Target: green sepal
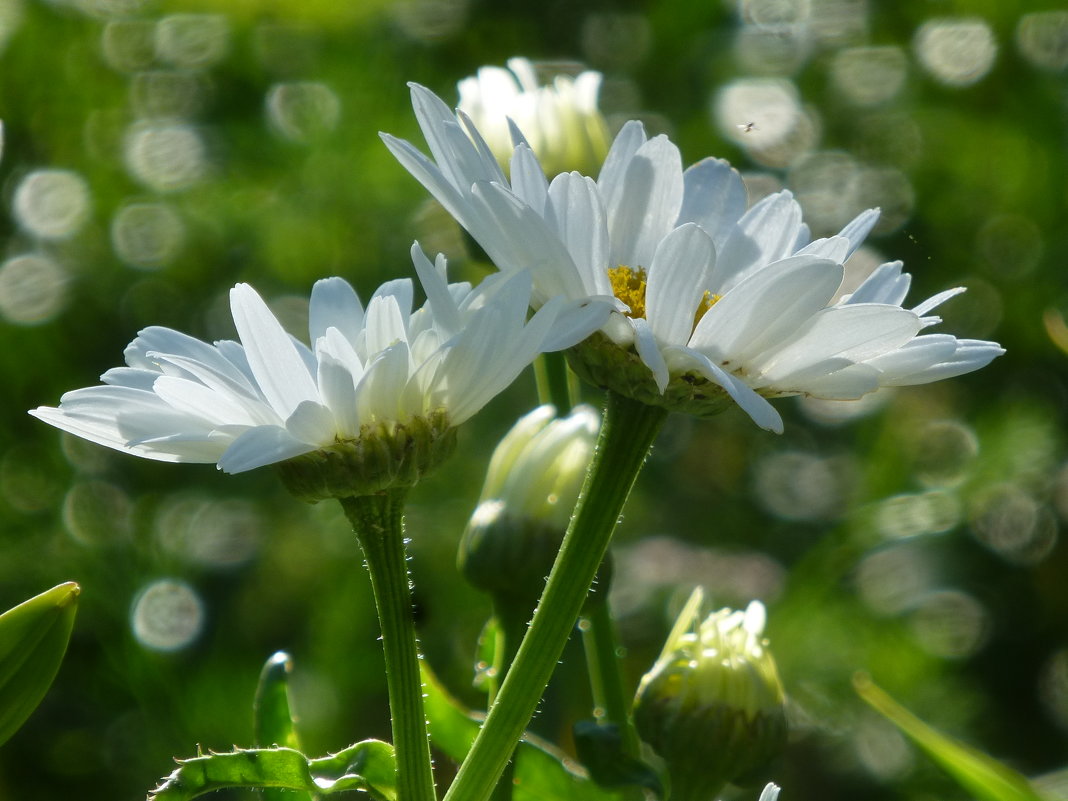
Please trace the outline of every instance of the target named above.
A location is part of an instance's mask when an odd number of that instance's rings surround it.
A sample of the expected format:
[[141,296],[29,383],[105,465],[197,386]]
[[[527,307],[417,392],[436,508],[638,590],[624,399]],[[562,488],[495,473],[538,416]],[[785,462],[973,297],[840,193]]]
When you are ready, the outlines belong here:
[[601,786],[607,788],[641,787],[651,790],[659,797],[663,797],[663,786],[657,774],[650,766],[625,751],[620,727],[616,724],[603,724],[593,720],[582,720],[573,725],[573,733],[577,755],[589,772],[592,779]]
[[9,739],[39,704],[56,676],[67,647],[75,618],[80,587],[75,582],[67,582],[32,598],[0,615],[0,745]]
[[[287,653],[280,651],[268,658],[261,671],[254,700],[254,744],[260,747],[286,747],[302,751],[296,727],[296,718],[292,711],[289,695],[289,678],[292,671],[292,660]],[[310,793],[275,789],[265,789],[262,794],[265,801],[313,801],[314,796]]]
[[[618,801],[620,795],[598,786],[567,756],[551,745],[527,733],[517,746],[513,801]],[[427,666],[422,662],[421,667],[425,696],[425,707],[434,746],[456,762],[461,762],[466,756],[480,728],[481,719],[465,708],[447,692]]]
[[362,791],[375,801],[396,801],[396,765],[392,746],[382,741],[368,740],[353,745],[335,754],[317,759],[309,759],[297,750],[286,748],[238,749],[232,752],[214,753],[178,761],[179,767],[149,794],[149,801],[187,801],[209,792],[229,788],[298,790],[325,796],[344,791]]
[[976,749],[954,740],[930,726],[914,715],[871,681],[867,674],[857,674],[853,679],[854,688],[861,698],[897,727],[934,761],[944,769],[955,781],[978,801],[1045,801],[1026,777]]

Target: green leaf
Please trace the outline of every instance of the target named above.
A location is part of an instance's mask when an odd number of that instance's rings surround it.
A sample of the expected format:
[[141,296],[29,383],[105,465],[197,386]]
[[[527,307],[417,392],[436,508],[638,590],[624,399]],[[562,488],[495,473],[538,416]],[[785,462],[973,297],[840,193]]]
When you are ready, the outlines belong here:
[[396,801],[396,769],[392,745],[380,741],[368,740],[353,745],[336,754],[310,760],[298,751],[288,748],[239,749],[232,752],[203,755],[187,760],[179,760],[179,767],[149,794],[150,801],[186,801],[212,791],[229,788],[297,790],[324,795],[345,791],[362,791],[376,801]]
[[[620,795],[600,787],[591,780],[583,768],[556,748],[528,733],[517,747],[513,801],[618,801]],[[423,662],[421,666],[425,696],[425,705],[432,741],[435,747],[457,762],[462,762],[481,726],[481,720],[464,707],[447,692],[427,666]]]
[[658,797],[663,795],[662,785],[655,771],[648,765],[625,751],[620,727],[616,724],[603,724],[593,720],[586,720],[575,723],[573,730],[577,754],[589,771],[594,781],[602,787],[619,788],[632,786],[643,787],[653,791]]
[[76,612],[80,588],[76,583],[67,582],[30,599],[0,615],[0,745],[9,739],[39,704],[55,677],[67,648]]
[[871,706],[895,725],[978,801],[1044,801],[1026,777],[978,750],[952,739],[925,723],[899,704],[884,691],[872,682],[867,674],[857,674],[853,681],[856,692]]
[[[301,747],[296,728],[296,721],[290,701],[288,683],[292,668],[292,660],[287,653],[279,651],[269,658],[261,671],[254,701],[254,744],[261,747],[280,746],[300,751]],[[263,794],[264,801],[312,801],[313,795],[306,792],[295,793],[276,789],[264,789]]]

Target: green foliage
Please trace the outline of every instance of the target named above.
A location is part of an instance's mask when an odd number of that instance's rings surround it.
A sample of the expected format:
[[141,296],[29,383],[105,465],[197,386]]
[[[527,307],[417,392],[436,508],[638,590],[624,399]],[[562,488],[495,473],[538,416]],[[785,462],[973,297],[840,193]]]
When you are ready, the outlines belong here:
[[80,588],[76,583],[66,582],[34,597],[0,615],[0,746],[11,737],[39,704],[56,676],[67,648],[74,622]]
[[368,740],[353,745],[337,753],[318,759],[309,759],[299,752],[288,748],[240,749],[226,753],[214,753],[179,761],[179,767],[149,794],[150,801],[186,801],[212,791],[228,788],[277,788],[325,795],[352,790],[362,791],[375,801],[396,801],[395,764],[392,745],[374,740]]
[[1045,801],[1028,780],[1022,775],[984,753],[949,737],[925,723],[895,701],[864,674],[854,677],[854,686],[859,695],[876,710],[896,726],[948,773],[966,790],[979,801]]
[[[270,657],[264,665],[259,678],[254,701],[254,743],[260,747],[285,747],[300,751],[301,747],[289,694],[289,681],[293,665],[291,658],[285,652],[278,652]],[[311,801],[312,795],[307,792],[294,793],[276,789],[264,789],[263,794],[265,801]]]
[[[575,763],[558,750],[540,739],[527,735],[517,748],[513,796],[514,801],[611,801],[620,797],[616,794],[600,787]],[[424,663],[422,668],[427,716],[433,745],[458,763],[465,757],[480,727],[480,720],[451,696]]]

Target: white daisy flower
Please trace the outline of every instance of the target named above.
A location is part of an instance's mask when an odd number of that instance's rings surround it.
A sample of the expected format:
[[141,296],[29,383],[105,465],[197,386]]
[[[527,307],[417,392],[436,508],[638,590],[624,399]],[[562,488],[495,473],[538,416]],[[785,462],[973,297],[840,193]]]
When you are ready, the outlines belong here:
[[548,86],[539,84],[535,65],[526,58],[516,57],[507,61],[507,69],[494,66],[482,66],[476,74],[458,82],[459,108],[473,120],[499,162],[506,166],[512,154],[512,139],[508,120],[512,120],[524,131],[531,146],[542,164],[549,170],[588,169],[601,162],[607,151],[609,140],[607,125],[598,108],[598,95],[602,79],[600,72],[584,71],[577,76],[557,75]]
[[995,343],[919,333],[939,320],[928,312],[961,289],[945,291],[910,310],[901,306],[910,279],[897,262],[881,266],[851,297],[834,302],[843,274],[842,264],[876,224],[878,210],[865,211],[834,236],[812,242],[799,205],[788,191],[773,194],[748,209],[742,178],[724,161],[708,157],[683,171],[679,150],[664,135],[648,138],[640,122],[628,122],[615,138],[597,180],[572,171],[548,180],[519,129],[513,126],[514,150],[507,179],[476,127],[462,111],[455,115],[429,89],[412,85],[413,107],[433,157],[432,161],[407,142],[382,134],[394,155],[474,237],[504,274],[528,268],[534,276],[534,307],[560,295],[572,299],[614,298],[617,308],[600,333],[569,353],[574,368],[588,380],[644,402],[701,415],[719,411],[728,395],[764,428],[781,433],[783,420],[766,399],[799,394],[826,399],[856,399],[881,387],[924,383],[979,369],[1004,351]]
[[606,309],[560,299],[544,305],[527,321],[531,284],[528,274],[494,275],[475,288],[466,283],[447,284],[443,255],[432,266],[416,243],[411,254],[428,302],[413,312],[413,284],[408,278],[387,282],[376,291],[365,308],[351,286],[340,277],[317,281],[310,296],[309,347],[286,333],[261,297],[245,283],[230,290],[232,313],[240,341],[204,342],[166,327],[148,327],[125,349],[126,367],[112,368],[102,376],[103,385],[65,393],[58,408],[40,407],[30,413],[51,425],[102,445],[159,461],[213,463],[226,472],[238,473],[318,451],[329,452],[374,435],[389,438],[399,426],[437,440],[470,417],[507,386],[539,353],[569,347],[605,322]]

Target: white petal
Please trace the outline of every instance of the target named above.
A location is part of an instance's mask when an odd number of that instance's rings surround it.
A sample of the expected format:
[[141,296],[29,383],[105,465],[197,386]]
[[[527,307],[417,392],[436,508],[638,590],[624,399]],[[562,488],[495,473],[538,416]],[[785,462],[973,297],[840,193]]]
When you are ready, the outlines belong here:
[[568,251],[580,275],[585,293],[593,295],[612,295],[611,287],[606,271],[609,265],[610,247],[606,215],[596,183],[590,178],[573,172],[559,175],[553,180],[549,190],[553,212],[559,237]]
[[667,355],[672,364],[678,366],[685,365],[686,369],[696,369],[703,377],[724,389],[728,394],[757,425],[766,430],[781,434],[783,430],[783,423],[780,415],[768,401],[757,393],[741,379],[725,371],[710,360],[703,354],[688,348],[670,348]]
[[518,145],[513,153],[510,170],[511,178],[511,188],[515,195],[538,214],[544,216],[548,197],[548,190],[549,184],[541,167],[529,145]]
[[668,234],[659,244],[648,272],[646,299],[646,317],[653,334],[659,342],[666,344],[685,345],[693,331],[695,315],[707,289],[715,263],[715,250],[710,236],[695,223],[687,223]]
[[967,288],[961,287],[956,287],[939,293],[926,300],[914,308],[913,312],[920,316],[924,316],[930,311],[951,298],[956,296],[965,292]]
[[158,369],[151,370],[147,369],[126,367],[118,367],[107,370],[101,377],[102,382],[109,385],[127,387],[140,390],[151,391],[154,382],[161,374]]
[[802,325],[824,307],[839,285],[842,277],[841,265],[811,256],[796,256],[779,261],[755,273],[728,292],[704,314],[696,327],[690,340],[690,346],[706,354],[715,362],[735,369],[753,356],[796,335]]
[[156,360],[147,354],[155,352],[184,356],[210,366],[220,372],[226,372],[232,368],[223,355],[212,345],[175,330],[158,326],[152,326],[142,330],[123,352],[129,367],[148,369],[159,369]]
[[845,238],[851,243],[846,255],[847,259],[863,242],[880,218],[881,212],[877,207],[863,211],[852,220],[839,232],[838,236]]
[[337,432],[343,438],[354,438],[359,434],[360,422],[357,413],[355,385],[353,375],[347,367],[338,359],[326,352],[321,352],[319,358],[318,384],[321,397],[333,413]]
[[640,122],[632,120],[626,123],[616,135],[603,164],[597,180],[607,208],[612,208],[619,202],[623,189],[623,179],[630,161],[638,150],[647,140],[643,126]]
[[773,783],[768,783],[765,787],[757,801],[777,801],[781,789]]
[[841,304],[872,303],[881,303],[900,306],[906,297],[911,281],[911,276],[907,273],[902,273],[902,261],[883,263],[870,274],[852,294],[842,299]]
[[251,369],[268,402],[280,416],[287,417],[303,400],[318,400],[314,382],[291,339],[257,293],[246,284],[239,284],[231,290],[231,306],[233,317]]
[[681,159],[677,147],[664,136],[657,136],[642,145],[630,160],[622,180],[622,190],[611,197],[605,195],[612,249],[610,262],[627,266],[648,268],[651,263],[657,244],[673,228],[681,206],[683,190]]
[[677,224],[694,221],[707,232],[718,246],[722,246],[729,232],[745,212],[747,204],[747,193],[740,176],[725,160],[706,158],[689,167],[683,174],[684,194]]
[[356,388],[358,417],[363,423],[399,420],[400,401],[408,380],[409,372],[409,355],[406,343],[398,342],[382,350],[368,365],[363,379]]
[[457,306],[451,295],[445,278],[426,257],[417,241],[412,246],[410,253],[415,268],[438,328],[445,333],[446,337],[454,335],[460,330],[462,323]]
[[665,358],[661,352],[648,321],[643,318],[635,318],[631,320],[635,334],[635,348],[640,358],[650,370],[660,392],[662,395],[668,384],[670,379],[668,367]]
[[151,392],[124,387],[98,386],[64,393],[60,408],[40,407],[28,413],[58,428],[104,446],[161,461],[195,461],[211,463],[215,461],[221,448],[208,458],[188,458],[187,449],[181,448],[171,452],[130,444],[152,438],[169,435],[179,432],[206,440],[211,435],[211,428],[198,420],[175,410]]
[[538,292],[537,299],[540,303],[558,294],[573,298],[583,297],[587,294],[578,271],[570,255],[553,230],[548,227],[543,219],[504,188],[495,184],[480,184],[474,188],[474,195],[484,202],[487,213],[494,220],[498,233],[497,246],[503,249],[497,253],[486,251],[500,268],[514,270],[527,269],[533,274]]
[[841,236],[833,236],[814,241],[797,251],[797,255],[810,255],[828,259],[840,263],[844,263],[851,251],[850,241],[846,238]]
[[884,379],[880,382],[885,384],[887,380],[910,375],[952,358],[958,347],[958,340],[950,334],[933,334],[916,337],[899,348],[869,360],[868,363],[884,373]]
[[879,371],[867,364],[848,364],[840,369],[809,378],[803,376],[789,379],[784,389],[791,392],[801,392],[814,397],[831,400],[856,400],[876,390],[880,384]]
[[595,296],[587,300],[570,300],[562,305],[557,318],[548,336],[540,348],[545,352],[553,352],[566,349],[579,343],[604,326],[615,308],[615,298]]
[[462,226],[470,230],[474,222],[473,213],[467,198],[470,184],[465,185],[462,189],[454,186],[438,166],[408,142],[381,132],[381,139],[397,160]]
[[792,254],[795,250],[802,224],[800,206],[787,190],[769,196],[758,202],[744,214],[718,254],[717,267],[713,280],[712,291],[723,294],[750,274],[766,265]]
[[176,410],[204,422],[212,427],[229,426],[254,426],[262,422],[252,415],[244,404],[237,401],[233,395],[211,389],[198,382],[170,376],[161,376],[154,385],[154,393]]
[[283,428],[274,426],[263,426],[247,430],[230,445],[218,460],[218,467],[226,473],[238,473],[283,461],[310,452],[314,447],[295,438]]
[[335,277],[319,280],[313,285],[309,307],[309,329],[310,341],[314,343],[318,339],[323,336],[328,328],[333,327],[343,334],[350,343],[355,344],[363,326],[364,310],[357,294],[350,284],[342,278]]
[[368,304],[366,326],[366,347],[369,356],[384,350],[399,342],[407,344],[407,331],[397,298],[389,294],[373,297]]
[[299,405],[290,417],[285,421],[285,428],[294,438],[313,446],[320,447],[333,443],[336,439],[337,431],[334,417],[329,409],[321,404],[310,401],[306,401]]
[[972,340],[958,340],[957,348],[952,357],[915,373],[894,378],[885,378],[881,383],[886,386],[902,386],[928,383],[964,374],[984,367],[1006,351],[995,342]]
[[767,382],[775,386],[788,381],[790,376],[811,370],[814,366],[829,362],[828,367],[838,363],[834,360],[864,361],[894,349],[911,339],[921,328],[920,320],[913,313],[896,307],[877,304],[860,304],[826,309],[815,315],[794,341],[780,348],[753,358],[755,363],[764,362],[761,369]]

